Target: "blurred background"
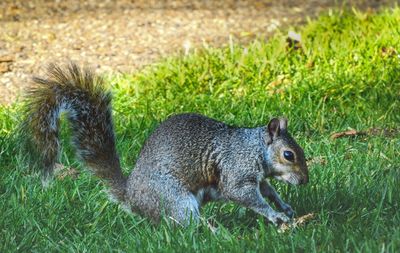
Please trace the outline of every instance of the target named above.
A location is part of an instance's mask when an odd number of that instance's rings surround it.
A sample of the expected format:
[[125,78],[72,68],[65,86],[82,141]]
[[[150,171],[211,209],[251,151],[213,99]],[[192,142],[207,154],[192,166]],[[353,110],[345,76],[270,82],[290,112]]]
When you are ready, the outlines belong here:
[[48,62],[71,60],[93,67],[99,72],[132,72],[165,56],[177,54],[206,46],[222,46],[233,40],[237,43],[246,43],[256,38],[267,38],[278,29],[301,24],[323,12],[335,9],[354,7],[368,11],[373,11],[385,6],[393,6],[400,1],[385,0],[335,1],[322,0],[302,1],[293,0],[289,1],[255,0],[241,1],[237,0],[215,1],[210,0],[198,1],[181,0],[173,1],[130,1],[126,0],[116,1],[75,0],[67,1],[36,0],[32,1],[16,0],[1,0],[0,5],[0,104],[7,104],[13,101],[25,86],[29,84],[29,80],[32,75],[41,73]]

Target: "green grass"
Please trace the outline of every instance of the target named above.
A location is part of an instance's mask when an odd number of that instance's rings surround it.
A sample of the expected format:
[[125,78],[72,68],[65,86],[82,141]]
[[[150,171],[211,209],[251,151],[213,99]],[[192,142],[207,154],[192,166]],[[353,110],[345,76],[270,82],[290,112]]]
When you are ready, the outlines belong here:
[[[278,33],[267,41],[258,40],[245,47],[235,44],[222,48],[206,48],[184,56],[165,59],[134,74],[109,77],[108,82],[114,93],[113,103],[119,153],[126,172],[131,171],[141,145],[157,124],[171,114],[182,112],[198,112],[238,126],[256,126],[265,124],[273,116],[286,115],[289,119],[289,128],[304,148],[308,158],[322,157],[327,163],[315,163],[310,169],[310,183],[302,188],[276,183],[279,192],[299,214],[316,213],[316,218],[305,226],[281,234],[272,226],[268,226],[263,218],[248,210],[233,204],[212,203],[202,209],[202,216],[218,224],[219,230],[215,235],[203,224],[185,229],[175,228],[166,222],[156,226],[138,215],[125,213],[122,208],[108,200],[101,182],[84,172],[76,180],[70,177],[56,181],[46,190],[41,187],[39,176],[22,163],[16,150],[19,142],[13,135],[19,120],[20,109],[18,105],[0,108],[0,214],[0,252],[30,251],[37,252],[106,252],[110,251],[123,252],[141,251],[168,252],[198,251],[209,252],[395,252],[400,250],[400,137],[398,132],[393,135],[371,135],[333,140],[329,139],[330,133],[351,129],[400,128],[400,9],[396,8],[378,13],[344,12],[328,14],[297,29],[302,35],[303,50],[294,50],[287,47],[285,32]],[[80,168],[66,139],[61,161],[65,165]]]

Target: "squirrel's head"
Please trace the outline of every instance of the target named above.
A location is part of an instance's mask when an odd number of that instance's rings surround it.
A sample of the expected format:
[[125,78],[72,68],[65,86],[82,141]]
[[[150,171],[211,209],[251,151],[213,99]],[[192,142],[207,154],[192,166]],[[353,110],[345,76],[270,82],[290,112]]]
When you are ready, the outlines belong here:
[[299,146],[287,130],[287,118],[273,118],[268,124],[266,128],[265,139],[266,140],[268,157],[267,161],[269,169],[269,175],[279,180],[295,185],[308,183],[308,170],[303,149]]

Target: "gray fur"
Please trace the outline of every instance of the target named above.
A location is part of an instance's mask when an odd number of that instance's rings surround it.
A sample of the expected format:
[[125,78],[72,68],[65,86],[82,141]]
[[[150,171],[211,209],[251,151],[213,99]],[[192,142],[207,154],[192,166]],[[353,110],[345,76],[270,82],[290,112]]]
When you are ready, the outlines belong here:
[[[47,156],[53,164],[56,159],[54,150],[58,150],[58,115],[61,110],[70,111],[69,119],[73,124],[73,141],[80,157],[96,175],[108,181],[111,191],[123,205],[134,212],[138,212],[157,222],[165,215],[180,224],[186,225],[192,220],[197,222],[200,218],[200,207],[210,201],[231,201],[249,208],[262,215],[275,224],[288,221],[293,212],[289,205],[282,201],[277,193],[265,179],[270,176],[294,184],[308,183],[308,173],[303,151],[287,131],[287,119],[272,119],[266,127],[250,128],[233,127],[198,114],[182,114],[173,116],[164,121],[150,136],[143,146],[132,173],[126,178],[122,175],[118,156],[115,152],[115,143],[112,122],[109,94],[101,88],[101,84],[87,72],[82,72],[74,65],[65,70],[55,66],[57,75],[50,75],[50,79],[37,79],[39,84],[46,84],[48,88],[38,88],[39,92],[35,92],[34,106],[30,111],[36,118],[27,122],[39,147],[48,147],[52,150]],[[286,149],[294,152],[296,158],[292,161],[285,160],[283,153]],[[263,197],[267,197],[285,214],[274,211]],[[56,101],[56,103],[47,103],[47,101]],[[44,148],[38,151],[46,152]],[[41,110],[42,106],[48,109]],[[45,113],[39,117],[36,115]]]

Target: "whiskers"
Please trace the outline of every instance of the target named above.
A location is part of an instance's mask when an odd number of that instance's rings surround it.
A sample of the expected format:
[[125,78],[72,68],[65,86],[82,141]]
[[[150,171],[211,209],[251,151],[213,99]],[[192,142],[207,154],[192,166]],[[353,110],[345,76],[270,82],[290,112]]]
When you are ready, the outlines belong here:
[[300,176],[299,176],[295,174],[289,174],[289,178],[287,179],[288,183],[296,185],[300,184],[301,181]]
[[290,184],[294,185],[298,185],[303,184],[303,182],[304,180],[302,175],[294,173],[287,173],[283,174],[274,176],[276,179],[284,182]]

